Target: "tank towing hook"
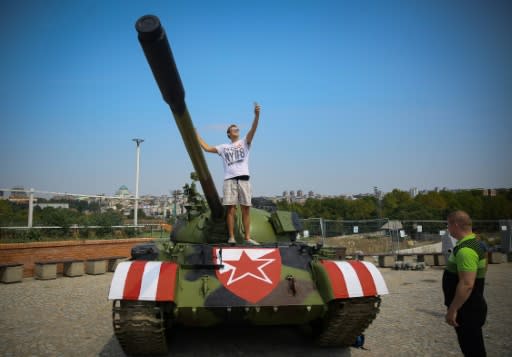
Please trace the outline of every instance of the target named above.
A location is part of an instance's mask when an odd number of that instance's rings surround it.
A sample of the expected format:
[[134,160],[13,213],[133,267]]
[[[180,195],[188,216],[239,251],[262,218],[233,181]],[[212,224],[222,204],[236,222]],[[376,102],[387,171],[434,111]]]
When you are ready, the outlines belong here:
[[201,279],[202,279],[202,287],[201,292],[202,290],[203,297],[206,297],[208,293],[209,289],[208,284],[209,276],[207,275],[203,275]]
[[292,295],[295,296],[297,292],[296,287],[296,282],[294,277],[292,276],[294,275],[289,275],[285,277],[288,282],[288,287],[289,293],[290,291]]

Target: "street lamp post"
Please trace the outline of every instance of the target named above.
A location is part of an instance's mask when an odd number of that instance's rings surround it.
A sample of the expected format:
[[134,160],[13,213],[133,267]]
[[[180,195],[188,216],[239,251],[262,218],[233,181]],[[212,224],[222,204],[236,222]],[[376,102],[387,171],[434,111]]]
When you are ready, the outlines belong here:
[[32,187],[29,192],[29,203],[28,222],[28,228],[32,228],[33,226],[33,218],[34,200],[34,190]]
[[138,210],[139,188],[139,183],[140,161],[140,144],[145,140],[138,138],[134,138],[136,139],[132,139],[136,144],[136,177],[135,194],[134,215],[134,226],[137,227],[138,223]]

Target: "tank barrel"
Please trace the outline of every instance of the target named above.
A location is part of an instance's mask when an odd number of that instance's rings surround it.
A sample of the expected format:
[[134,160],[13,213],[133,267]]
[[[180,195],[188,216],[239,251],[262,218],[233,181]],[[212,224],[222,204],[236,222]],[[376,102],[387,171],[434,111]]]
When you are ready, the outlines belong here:
[[224,209],[214,185],[212,178],[197,138],[193,124],[185,102],[185,93],[177,67],[165,32],[158,18],[152,15],[145,15],[137,20],[135,26],[138,33],[138,38],[142,48],[164,100],[170,107],[190,158],[197,174],[208,204],[214,218],[221,218],[224,214]]

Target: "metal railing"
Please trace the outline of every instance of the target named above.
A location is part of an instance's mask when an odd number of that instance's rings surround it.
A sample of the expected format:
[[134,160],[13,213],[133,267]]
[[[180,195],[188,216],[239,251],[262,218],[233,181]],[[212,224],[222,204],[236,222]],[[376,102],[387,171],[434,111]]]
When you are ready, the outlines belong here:
[[12,226],[8,227],[0,227],[0,243],[13,243],[46,241],[67,240],[106,239],[118,239],[148,237],[149,238],[165,238],[169,237],[169,233],[165,226],[160,224],[141,224],[137,225],[95,226],[71,225],[67,227],[53,226],[17,227]]
[[[373,239],[378,238],[387,239],[382,252],[393,252],[417,246],[438,244],[450,238],[445,220],[402,220],[382,219],[360,220],[325,220],[321,218],[301,219],[303,226],[303,232],[299,235],[303,239],[320,239],[324,245],[334,242],[333,238]],[[512,252],[512,220],[473,220],[473,230],[481,240],[487,244],[490,250],[497,250],[507,253]]]
[[[118,211],[128,212],[133,211],[133,224],[138,224],[141,219],[137,220],[135,216],[135,207],[148,200],[143,197],[136,198],[132,195],[99,195],[49,191],[19,188],[8,189],[4,188],[0,188],[0,200],[4,199],[12,202],[16,202],[24,207],[25,213],[26,211],[24,220],[17,219],[16,225],[20,227],[25,220],[27,229],[38,225],[34,212],[37,206],[53,207],[66,205],[68,208],[84,199],[87,204],[95,204],[97,208],[102,212],[109,209],[117,209],[116,205],[121,207]],[[167,213],[171,208],[168,198],[165,196],[167,201],[164,202],[159,199],[152,199],[148,209],[153,216],[157,211],[157,216],[164,219],[168,216]],[[43,199],[41,204],[37,201]]]

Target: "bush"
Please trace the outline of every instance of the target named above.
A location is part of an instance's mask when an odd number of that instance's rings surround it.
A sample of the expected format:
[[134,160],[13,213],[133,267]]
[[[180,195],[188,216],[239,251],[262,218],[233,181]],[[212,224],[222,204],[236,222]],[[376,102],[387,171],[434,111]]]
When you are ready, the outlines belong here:
[[35,229],[31,229],[27,230],[0,230],[0,238],[1,242],[6,243],[6,242],[17,243],[34,242],[43,240],[43,236],[39,230]]

